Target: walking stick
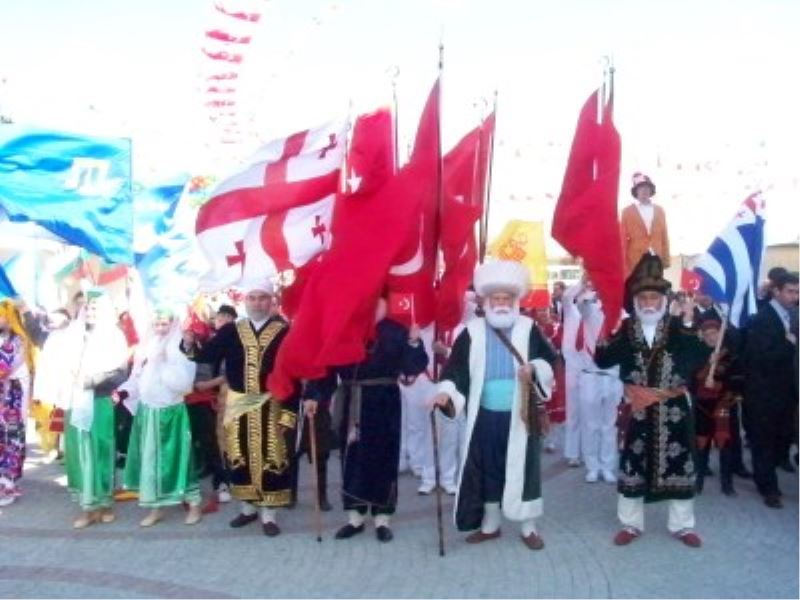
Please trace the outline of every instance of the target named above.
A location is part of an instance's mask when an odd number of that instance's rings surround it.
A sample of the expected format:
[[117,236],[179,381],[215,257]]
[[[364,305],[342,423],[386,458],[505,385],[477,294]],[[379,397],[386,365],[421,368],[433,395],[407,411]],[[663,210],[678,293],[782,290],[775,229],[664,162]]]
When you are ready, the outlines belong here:
[[439,555],[443,557],[445,553],[443,526],[441,486],[440,485],[440,465],[438,445],[438,435],[434,408],[430,413],[431,429],[432,433],[435,477],[435,484],[437,515],[437,521],[439,548]]
[[315,427],[315,417],[313,413],[308,413],[309,423],[309,431],[314,482],[315,496],[315,510],[314,515],[315,527],[318,542],[322,542],[322,533],[321,510],[319,498],[320,498],[319,479],[316,432]]

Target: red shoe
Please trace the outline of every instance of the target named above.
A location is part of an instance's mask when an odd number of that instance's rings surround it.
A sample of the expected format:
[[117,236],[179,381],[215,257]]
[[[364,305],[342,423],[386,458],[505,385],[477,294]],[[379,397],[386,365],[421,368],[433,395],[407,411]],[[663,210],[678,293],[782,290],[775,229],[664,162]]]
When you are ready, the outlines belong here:
[[544,548],[544,543],[541,537],[534,532],[533,532],[526,536],[521,536],[521,538],[526,547],[531,550],[539,550]]
[[216,498],[212,497],[212,498],[208,500],[201,510],[201,514],[206,514],[215,513],[219,511],[219,504]]
[[474,532],[466,537],[465,539],[466,543],[475,544],[494,539],[501,537],[501,530],[499,529],[494,532],[489,533],[485,533],[480,530]]
[[615,545],[622,546],[628,545],[637,538],[641,536],[641,531],[633,527],[625,527],[618,532],[615,536],[613,541]]
[[693,530],[689,529],[684,529],[674,534],[674,536],[686,545],[690,547],[697,548],[702,547],[702,540]]

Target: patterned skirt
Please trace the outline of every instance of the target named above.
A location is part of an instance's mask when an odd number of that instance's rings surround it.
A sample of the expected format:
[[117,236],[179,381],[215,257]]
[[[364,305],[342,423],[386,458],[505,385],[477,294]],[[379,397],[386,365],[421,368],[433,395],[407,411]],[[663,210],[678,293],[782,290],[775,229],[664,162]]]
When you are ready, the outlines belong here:
[[16,379],[7,379],[0,382],[0,495],[6,488],[9,492],[15,489],[17,480],[21,477],[25,458],[25,425],[22,414],[23,391],[20,381]]

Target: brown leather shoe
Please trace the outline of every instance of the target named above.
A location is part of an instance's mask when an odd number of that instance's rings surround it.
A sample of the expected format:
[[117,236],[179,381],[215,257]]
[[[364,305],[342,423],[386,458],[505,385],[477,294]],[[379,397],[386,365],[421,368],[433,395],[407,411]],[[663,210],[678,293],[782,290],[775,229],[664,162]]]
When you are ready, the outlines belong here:
[[499,529],[490,533],[485,533],[480,530],[474,532],[466,537],[465,539],[466,543],[475,544],[494,539],[501,537],[501,530]]
[[533,550],[540,550],[544,548],[544,543],[541,537],[534,532],[532,532],[527,536],[522,536],[521,534],[521,539],[528,549]]
[[272,537],[278,536],[281,532],[279,526],[274,522],[270,521],[263,524],[262,529],[265,536]]
[[613,541],[615,545],[622,546],[629,544],[641,535],[640,531],[632,527],[625,527],[618,532],[615,536]]

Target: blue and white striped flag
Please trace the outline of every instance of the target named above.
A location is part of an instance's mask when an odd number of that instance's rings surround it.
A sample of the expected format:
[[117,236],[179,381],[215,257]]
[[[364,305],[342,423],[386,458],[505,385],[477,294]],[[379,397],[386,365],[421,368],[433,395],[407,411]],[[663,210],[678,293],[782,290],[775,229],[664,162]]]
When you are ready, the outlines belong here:
[[701,291],[710,296],[716,301],[727,303],[729,310],[729,320],[734,327],[742,327],[750,316],[756,312],[756,302],[762,261],[765,245],[764,233],[765,217],[765,202],[759,191],[748,197],[741,205],[734,218],[718,237],[714,239],[708,250],[696,263],[694,269],[702,277]]

